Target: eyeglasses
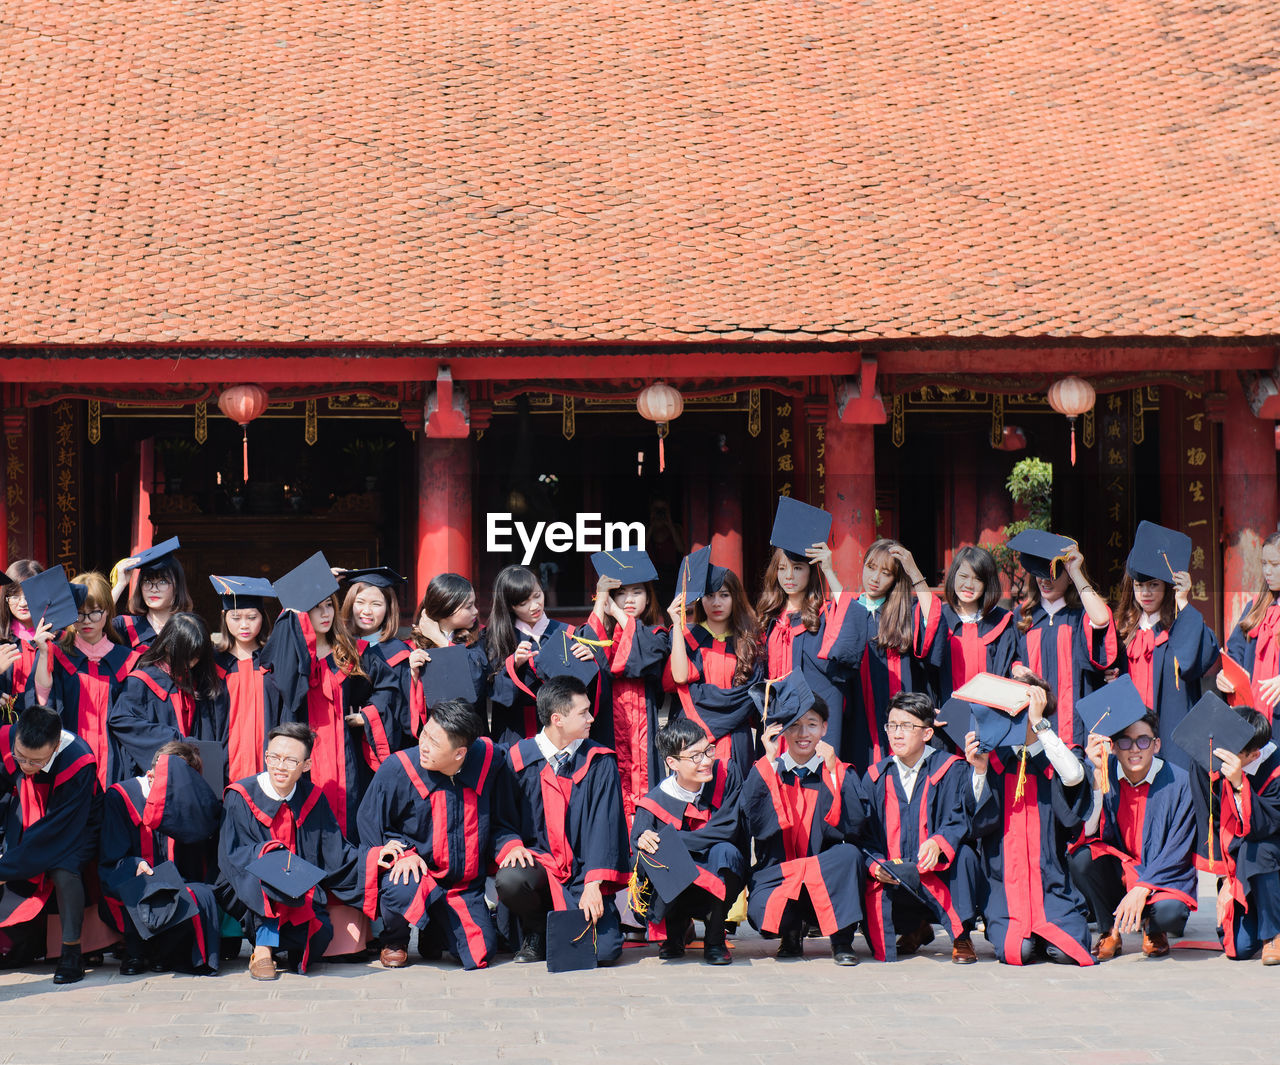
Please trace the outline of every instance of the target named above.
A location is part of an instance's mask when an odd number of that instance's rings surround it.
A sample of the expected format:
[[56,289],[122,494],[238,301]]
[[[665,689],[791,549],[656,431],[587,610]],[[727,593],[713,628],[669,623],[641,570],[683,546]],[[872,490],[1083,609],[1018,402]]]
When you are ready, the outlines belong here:
[[303,762],[296,758],[267,753],[265,756],[265,763],[270,766],[274,766],[292,770],[298,768]]
[[17,763],[22,766],[27,766],[42,767],[49,761],[49,757],[41,758],[35,758],[25,757],[14,752],[14,758]]
[[86,622],[95,623],[101,620],[105,615],[105,609],[96,609],[90,611],[78,613],[78,619],[82,622]]
[[1136,746],[1140,750],[1144,751],[1149,749],[1155,741],[1155,737],[1148,734],[1144,734],[1135,738],[1126,736],[1119,737],[1114,740],[1114,744],[1117,749],[1126,751],[1131,749]]
[[697,751],[684,753],[678,757],[683,760],[688,760],[694,763],[711,762],[716,761],[716,750],[712,747],[708,747]]
[[22,602],[26,602],[26,595],[20,591],[16,593],[7,594],[5,598],[9,602],[13,603]]
[[915,730],[927,728],[928,726],[921,724],[898,722],[891,722],[885,724],[885,732],[891,734],[909,734]]
[[162,577],[153,577],[143,578],[140,583],[143,590],[160,590],[171,587],[172,583],[169,578],[161,576]]

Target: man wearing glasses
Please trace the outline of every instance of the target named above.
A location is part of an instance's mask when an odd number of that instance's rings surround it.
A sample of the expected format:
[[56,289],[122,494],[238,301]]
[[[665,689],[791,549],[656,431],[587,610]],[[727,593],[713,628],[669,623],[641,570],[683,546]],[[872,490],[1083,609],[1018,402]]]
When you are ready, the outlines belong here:
[[981,870],[976,851],[966,840],[970,828],[962,794],[970,779],[966,761],[927,745],[934,734],[935,710],[929,695],[900,691],[889,700],[886,730],[891,755],[868,769],[864,785],[869,798],[867,920],[867,933],[874,955],[881,960],[895,961],[899,955],[910,955],[934,939],[933,924],[943,924],[952,939],[952,961],[960,965],[977,961],[970,935],[975,919]]

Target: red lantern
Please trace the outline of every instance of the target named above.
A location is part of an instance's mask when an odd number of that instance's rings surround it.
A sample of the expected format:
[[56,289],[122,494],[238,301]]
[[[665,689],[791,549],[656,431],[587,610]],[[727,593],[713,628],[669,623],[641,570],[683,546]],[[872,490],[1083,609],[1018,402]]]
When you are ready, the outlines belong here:
[[1071,430],[1071,461],[1073,466],[1076,461],[1074,426],[1075,418],[1092,409],[1096,398],[1095,390],[1087,381],[1075,376],[1069,376],[1054,383],[1048,391],[1048,402],[1055,411],[1069,418]]
[[662,382],[658,382],[645,388],[637,398],[637,409],[641,416],[656,423],[659,440],[660,473],[665,470],[664,439],[668,432],[669,422],[680,416],[683,411],[684,402],[680,392]]
[[241,426],[243,431],[244,480],[248,482],[249,472],[247,425],[261,415],[267,407],[269,398],[266,390],[257,385],[245,384],[231,387],[223,391],[218,398],[218,406],[223,414]]

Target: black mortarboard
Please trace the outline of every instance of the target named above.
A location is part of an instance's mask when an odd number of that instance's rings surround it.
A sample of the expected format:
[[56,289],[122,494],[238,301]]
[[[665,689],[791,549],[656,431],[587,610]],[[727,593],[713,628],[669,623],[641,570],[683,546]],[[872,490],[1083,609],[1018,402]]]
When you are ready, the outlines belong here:
[[1076,705],[1075,713],[1086,725],[1089,733],[1113,737],[1119,735],[1142,718],[1149,711],[1129,674],[1124,674],[1096,691],[1080,699]]
[[686,609],[692,608],[692,603],[709,592],[710,558],[711,550],[709,545],[686,556],[682,561],[677,575],[676,588],[677,594],[684,594]]
[[801,502],[793,498],[780,496],[769,541],[770,545],[781,548],[794,561],[808,562],[806,551],[815,544],[825,544],[828,540],[832,524],[832,515],[826,511]]
[[547,968],[549,972],[567,972],[594,969],[597,965],[596,931],[581,909],[573,907],[566,910],[550,910],[546,917],[546,952]]
[[1025,736],[1027,713],[1026,708],[1012,716],[1001,710],[979,703],[970,703],[974,717],[980,753],[985,753],[1001,746],[1015,746],[1021,744]]
[[658,576],[657,570],[647,553],[642,550],[619,550],[610,552],[598,552],[591,555],[591,562],[598,576],[608,576],[618,579],[623,585],[640,584],[656,580]]
[[147,569],[156,568],[166,564],[170,561],[169,556],[180,549],[179,537],[172,537],[160,543],[144,550],[137,555],[134,565],[125,568],[130,569],[136,568]]
[[546,641],[538,651],[534,660],[535,672],[544,679],[561,676],[574,676],[585,685],[589,685],[599,672],[599,666],[594,656],[589,659],[580,659],[573,655],[573,648],[578,642],[563,629]]
[[202,759],[203,771],[198,771],[177,754],[162,755],[156,761],[152,786],[152,801],[156,799],[155,790],[163,785],[165,790],[162,797],[159,824],[152,827],[182,844],[200,844],[217,834],[221,811],[220,797],[224,786],[226,754],[215,740],[185,740],[196,747]]
[[226,785],[228,756],[226,748],[222,743],[212,740],[187,740],[198,748],[202,763],[201,776],[213,791],[215,795],[221,795]]
[[814,706],[815,697],[799,670],[794,670],[778,680],[759,682],[751,686],[749,694],[762,715],[764,727],[780,723],[784,729],[789,727]]
[[972,704],[964,700],[953,697],[947,700],[937,712],[937,720],[943,722],[935,727],[935,736],[940,730],[950,742],[954,751],[963,756],[965,752],[965,743],[968,732],[977,731]]
[[1048,579],[1056,578],[1058,564],[1064,560],[1069,552],[1077,547],[1076,541],[1047,531],[1036,529],[1027,529],[1015,536],[1005,544],[1007,548],[1018,553],[1021,565],[1032,576]]
[[56,565],[22,581],[22,591],[26,598],[33,625],[37,626],[43,618],[55,631],[63,629],[77,621],[79,612],[72,589],[62,566]]
[[285,848],[276,848],[265,853],[248,864],[246,871],[257,879],[287,905],[298,905],[312,888],[318,885],[326,875],[324,871]]
[[128,911],[141,938],[147,939],[193,916],[197,911],[197,907],[173,861],[165,861],[154,867],[152,875],[128,877],[117,881],[121,901]]
[[221,601],[221,606],[224,611],[241,608],[262,610],[264,599],[276,595],[272,582],[264,578],[211,575],[209,579]]
[[896,880],[898,885],[927,907],[935,906],[937,902],[931,903],[927,893],[921,882],[921,875],[917,863],[901,860],[876,858],[878,864]]
[[1190,754],[1201,767],[1213,773],[1221,769],[1221,759],[1210,755],[1214,748],[1224,749],[1239,755],[1254,739],[1254,727],[1213,691],[1205,693],[1189,713],[1175,728],[1172,735],[1173,742]]
[[465,646],[453,645],[447,647],[427,649],[431,660],[423,666],[422,679],[425,704],[429,709],[447,700],[462,699],[473,704],[478,700],[470,652]]
[[339,584],[322,552],[317,552],[274,583],[275,594],[283,607],[304,613],[312,609],[338,591]]
[[1184,533],[1163,527],[1147,521],[1142,521],[1137,528],[1132,548],[1126,561],[1126,569],[1132,578],[1158,579],[1172,584],[1175,573],[1189,570],[1192,551],[1192,539]]
[[391,588],[404,583],[405,579],[387,566],[347,570],[342,571],[341,580],[354,583],[359,582],[380,588]]
[[678,831],[669,825],[663,825],[658,829],[659,845],[657,851],[652,854],[636,849],[638,869],[644,872],[659,897],[669,905],[698,878],[698,869]]
[[952,692],[956,698],[996,709],[1007,715],[1013,715],[1026,710],[1031,699],[1031,685],[994,674],[983,672],[976,675]]

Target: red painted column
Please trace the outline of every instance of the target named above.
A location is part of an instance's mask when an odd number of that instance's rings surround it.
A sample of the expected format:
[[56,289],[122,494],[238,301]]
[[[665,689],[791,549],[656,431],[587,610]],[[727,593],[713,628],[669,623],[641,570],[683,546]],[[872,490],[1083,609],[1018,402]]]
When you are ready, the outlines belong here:
[[875,462],[873,424],[843,424],[833,402],[828,412],[826,428],[825,471],[826,483],[825,508],[833,514],[832,538],[834,567],[844,587],[851,590],[860,588],[862,560],[867,547],[875,538]]
[[712,477],[712,513],[711,556],[715,565],[727,567],[742,576],[744,560],[742,529],[743,523],[742,486],[725,472]]
[[131,524],[131,551],[135,554],[152,546],[154,531],[150,515],[150,496],[154,481],[155,467],[154,438],[146,438],[139,443],[139,465],[138,480],[135,487],[134,508]]
[[1252,416],[1237,373],[1223,373],[1227,403],[1222,428],[1222,477],[1219,495],[1223,509],[1223,604],[1224,638],[1230,635],[1246,604],[1261,585],[1261,542],[1277,528],[1275,424]]
[[439,573],[452,572],[471,579],[473,571],[472,492],[473,464],[473,445],[470,437],[446,439],[430,438],[420,432],[417,446],[419,479],[418,546],[416,565],[417,602],[421,599],[431,578]]

